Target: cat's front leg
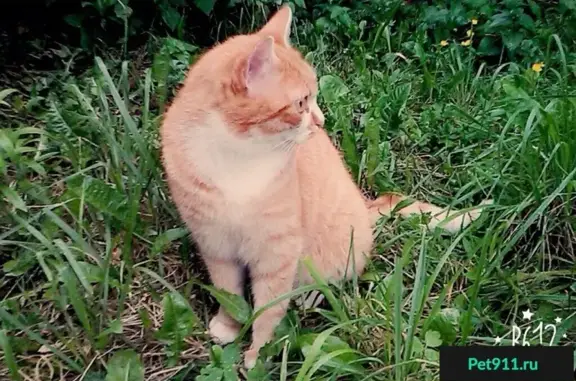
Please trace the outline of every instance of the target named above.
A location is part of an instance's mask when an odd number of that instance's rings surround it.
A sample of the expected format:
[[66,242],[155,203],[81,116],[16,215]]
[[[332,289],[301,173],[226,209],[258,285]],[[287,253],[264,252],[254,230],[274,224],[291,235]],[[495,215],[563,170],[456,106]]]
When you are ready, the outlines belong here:
[[[221,258],[208,255],[203,256],[203,257],[213,283],[216,288],[223,289],[231,293],[243,296],[243,286],[244,282],[243,275],[243,266],[238,263],[234,258],[226,257]],[[212,338],[220,344],[226,344],[235,340],[238,335],[241,328],[241,324],[232,318],[221,305],[218,312],[211,320],[209,324],[209,333]]]
[[[254,297],[254,309],[257,311],[279,297],[291,291],[293,287],[302,245],[301,236],[288,233],[282,233],[269,237],[256,261],[249,264],[252,290]],[[252,326],[252,343],[250,348],[245,354],[245,367],[250,369],[255,365],[260,348],[273,338],[274,331],[286,313],[290,299],[284,299],[268,308],[261,313]]]

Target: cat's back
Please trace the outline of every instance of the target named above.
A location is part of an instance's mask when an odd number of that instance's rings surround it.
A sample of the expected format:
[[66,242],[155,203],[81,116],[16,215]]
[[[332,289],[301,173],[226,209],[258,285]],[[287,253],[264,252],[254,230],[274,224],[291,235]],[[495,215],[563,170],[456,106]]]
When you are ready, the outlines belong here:
[[306,203],[316,205],[328,215],[344,210],[354,211],[357,215],[368,215],[364,197],[354,182],[339,153],[326,132],[320,129],[305,143],[299,149],[297,153],[297,165],[302,196]]
[[297,162],[302,202],[302,216],[304,228],[307,233],[307,246],[306,250],[315,256],[314,261],[324,275],[334,278],[343,277],[343,272],[350,268],[347,264],[350,245],[351,234],[354,233],[353,248],[356,255],[356,269],[362,268],[366,262],[360,253],[368,254],[372,247],[372,230],[368,208],[366,206],[365,199],[346,168],[338,151],[325,131],[321,129],[308,141],[299,148]]

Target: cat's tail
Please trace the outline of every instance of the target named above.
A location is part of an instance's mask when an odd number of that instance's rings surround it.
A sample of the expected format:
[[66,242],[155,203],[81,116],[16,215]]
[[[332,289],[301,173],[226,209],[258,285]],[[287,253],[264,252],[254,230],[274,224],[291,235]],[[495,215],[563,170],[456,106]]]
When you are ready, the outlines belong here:
[[417,201],[411,201],[408,197],[398,194],[386,193],[374,200],[366,201],[371,214],[373,225],[375,225],[382,215],[389,216],[397,208],[396,212],[404,217],[421,214],[430,214],[430,220],[428,224],[428,229],[433,229],[439,227],[451,233],[457,233],[463,229],[480,216],[482,212],[482,205],[488,205],[492,204],[492,200],[486,200],[472,210],[464,212],[463,211],[444,208],[428,203]]

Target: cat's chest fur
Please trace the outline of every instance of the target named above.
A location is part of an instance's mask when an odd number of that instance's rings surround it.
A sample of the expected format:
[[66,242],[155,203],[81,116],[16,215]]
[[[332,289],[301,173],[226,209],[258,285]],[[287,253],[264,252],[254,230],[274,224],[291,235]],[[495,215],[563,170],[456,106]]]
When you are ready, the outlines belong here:
[[289,155],[283,151],[270,151],[269,147],[255,139],[243,138],[233,133],[220,118],[213,116],[203,125],[190,130],[187,134],[186,153],[194,169],[195,175],[215,188],[221,196],[222,207],[229,211],[231,206],[237,209],[232,214],[238,213],[244,215],[250,211],[267,190],[271,187],[282,170],[288,165]]

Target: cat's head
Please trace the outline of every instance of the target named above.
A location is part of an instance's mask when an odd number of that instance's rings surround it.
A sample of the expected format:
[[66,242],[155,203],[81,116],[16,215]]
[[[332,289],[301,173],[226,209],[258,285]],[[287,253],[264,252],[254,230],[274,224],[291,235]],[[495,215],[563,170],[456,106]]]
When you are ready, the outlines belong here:
[[317,104],[318,86],[315,71],[303,57],[300,52],[291,46],[290,39],[292,12],[288,6],[283,6],[260,30],[255,33],[234,38],[224,43],[220,50],[236,56],[230,69],[229,87],[219,106],[220,110],[235,133],[247,139],[256,139],[262,142],[282,146],[282,142],[292,143],[302,143],[313,133],[324,125],[324,116]]

